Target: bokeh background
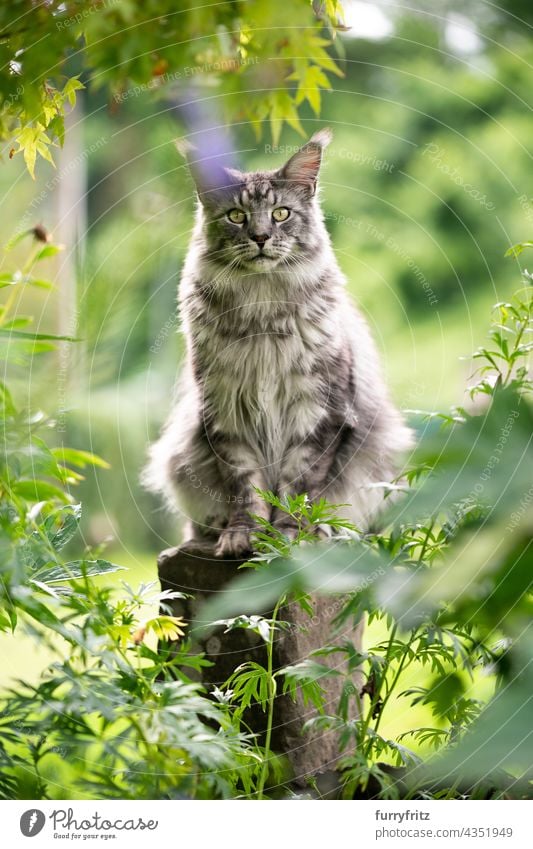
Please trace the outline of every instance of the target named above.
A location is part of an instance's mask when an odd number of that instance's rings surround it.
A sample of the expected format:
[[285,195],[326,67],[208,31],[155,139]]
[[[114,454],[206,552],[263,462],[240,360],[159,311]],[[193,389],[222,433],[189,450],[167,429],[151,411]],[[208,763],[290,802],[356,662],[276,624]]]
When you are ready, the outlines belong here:
[[[396,402],[404,409],[442,410],[463,401],[472,369],[471,352],[484,341],[492,303],[505,299],[517,285],[517,259],[503,258],[507,247],[533,234],[531,190],[532,13],[526,0],[491,5],[487,3],[345,3],[348,30],[338,35],[334,46],[344,77],[332,77],[332,90],[323,93],[320,119],[304,104],[300,119],[307,135],[327,124],[335,133],[322,170],[321,193],[328,226],[350,290],[373,327]],[[113,100],[91,88],[81,94],[69,121],[65,147],[56,153],[56,168],[40,161],[33,182],[19,157],[5,161],[0,171],[3,239],[6,243],[22,230],[41,222],[66,249],[48,262],[56,291],[27,291],[27,311],[40,317],[35,330],[72,333],[81,339],[75,346],[62,346],[32,371],[22,364],[15,376],[21,390],[31,394],[31,405],[57,411],[60,437],[69,445],[94,451],[110,463],[111,469],[89,470],[74,495],[84,503],[83,540],[91,548],[105,546],[107,557],[130,568],[129,582],[154,580],[156,553],[180,541],[179,523],[140,487],[139,478],[149,441],[155,438],[169,408],[183,348],[175,306],[178,281],[193,222],[195,200],[192,183],[172,140],[191,132],[190,101],[197,103],[193,126],[234,150],[237,164],[250,169],[279,166],[304,139],[287,125],[275,144],[267,130],[259,142],[247,122],[226,126],[219,103],[225,91],[199,66],[157,90],[135,86]],[[16,672],[25,648],[4,638],[7,678]],[[269,68],[258,69],[268,87]]]

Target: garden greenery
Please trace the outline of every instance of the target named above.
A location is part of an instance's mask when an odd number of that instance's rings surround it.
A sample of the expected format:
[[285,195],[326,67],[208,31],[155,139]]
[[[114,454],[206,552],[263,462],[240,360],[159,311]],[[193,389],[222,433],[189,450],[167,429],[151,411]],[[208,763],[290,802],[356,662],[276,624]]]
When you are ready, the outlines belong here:
[[[332,88],[327,74],[343,75],[328,50],[337,30],[343,26],[341,4],[336,0],[310,4],[309,0],[294,0],[289,4],[274,0],[268,3],[235,2],[199,5],[188,1],[176,4],[170,0],[145,0],[141,2],[110,0],[55,0],[37,5],[29,0],[15,0],[0,7],[0,139],[13,141],[10,156],[22,153],[33,177],[37,156],[53,163],[54,146],[63,144],[66,111],[75,104],[77,91],[85,87],[78,77],[84,71],[90,76],[92,89],[106,89],[115,108],[144,91],[169,93],[200,88],[207,99],[223,79],[226,85],[225,107],[228,118],[250,121],[259,136],[263,122],[270,120],[275,143],[285,122],[304,135],[297,109],[306,100],[317,115],[320,111],[321,91]],[[267,78],[260,69],[263,62],[270,63]],[[272,20],[283,22],[283,26],[272,26]]]
[[[104,559],[101,551],[63,556],[79,543],[76,533],[82,509],[70,493],[86,465],[106,463],[95,455],[54,445],[54,421],[41,411],[23,408],[4,382],[0,394],[3,445],[0,457],[0,628],[47,647],[54,657],[37,682],[21,681],[2,696],[0,710],[0,794],[2,798],[262,798],[292,793],[282,761],[269,747],[276,693],[301,694],[317,710],[307,727],[338,730],[342,759],[339,765],[344,798],[372,794],[382,798],[531,797],[530,710],[533,645],[530,638],[533,506],[528,458],[533,431],[533,412],[528,364],[533,326],[531,278],[527,273],[513,300],[495,305],[488,344],[473,355],[475,373],[466,404],[446,414],[413,412],[425,425],[415,461],[389,490],[405,492],[392,500],[380,531],[365,534],[336,517],[334,504],[310,503],[304,493],[281,501],[266,491],[262,497],[298,520],[298,536],[290,541],[263,519],[256,540],[257,553],[226,593],[206,605],[201,618],[215,626],[253,629],[266,644],[265,663],[247,663],[235,669],[227,683],[210,694],[190,677],[210,663],[194,650],[184,622],[172,615],[170,604],[176,593],[107,582],[106,574],[121,568]],[[348,641],[317,647],[311,656],[288,668],[273,669],[274,636],[285,626],[279,614],[286,599],[295,599],[310,613],[309,594],[326,591],[340,598],[338,624],[383,618],[389,625],[385,637],[362,651]],[[30,319],[12,315],[13,297],[7,297],[0,318],[0,341],[7,364],[49,355],[52,346],[77,342],[32,332]],[[36,239],[25,267],[2,274],[0,285],[14,292],[21,286],[48,286],[36,271],[41,260],[57,251],[39,228],[31,236]],[[435,721],[390,739],[381,732],[387,714],[402,702],[430,705]],[[334,713],[325,713],[321,685],[328,675],[345,675],[342,697]],[[255,739],[243,720],[245,709],[255,703],[266,713],[266,739]],[[481,674],[491,677],[494,693],[486,703],[470,696],[469,681]],[[428,684],[405,687],[405,673],[416,664],[430,675]],[[327,524],[337,533],[336,542],[317,543],[316,529]],[[334,653],[346,662],[333,669],[322,661]],[[354,672],[361,669],[363,687],[354,686]]]

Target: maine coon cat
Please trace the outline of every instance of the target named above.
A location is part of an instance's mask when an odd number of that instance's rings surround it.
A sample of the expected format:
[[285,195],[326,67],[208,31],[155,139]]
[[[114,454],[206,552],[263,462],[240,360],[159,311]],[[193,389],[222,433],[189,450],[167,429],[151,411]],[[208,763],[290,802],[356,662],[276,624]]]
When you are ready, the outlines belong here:
[[367,323],[346,295],[344,279],[334,256],[317,196],[317,181],[323,150],[331,139],[329,129],[318,132],[280,168],[269,171],[246,173],[195,159],[190,148],[187,156],[199,198],[195,224],[179,287],[180,316],[187,345],[186,361],[177,390],[177,401],[159,440],[152,446],[144,480],[151,490],[162,492],[188,521],[190,536],[218,536],[217,555],[239,557],[250,551],[254,522],[250,514],[264,515],[286,534],[295,532],[285,514],[271,511],[254,489],[270,489],[280,495],[306,492],[311,500],[323,496],[333,503],[350,504],[341,511],[359,527],[367,526],[384,501],[384,483],[397,473],[398,454],[410,445],[410,433],[389,398]]

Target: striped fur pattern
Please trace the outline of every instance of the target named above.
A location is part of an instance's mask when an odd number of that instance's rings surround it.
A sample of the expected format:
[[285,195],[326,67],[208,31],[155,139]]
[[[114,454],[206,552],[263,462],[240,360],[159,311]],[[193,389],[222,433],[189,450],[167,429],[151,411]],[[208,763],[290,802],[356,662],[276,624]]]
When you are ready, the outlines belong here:
[[[249,551],[253,522],[249,513],[263,514],[289,535],[294,532],[283,515],[276,515],[257,497],[254,487],[282,494],[307,492],[311,500],[323,496],[335,503],[349,503],[343,513],[359,526],[367,526],[383,504],[383,483],[397,473],[398,454],[410,445],[410,433],[389,398],[368,326],[346,294],[345,283],[334,256],[315,190],[322,152],[329,139],[329,131],[320,131],[279,170],[249,173],[219,168],[202,169],[200,163],[190,163],[199,198],[195,227],[182,275],[179,294],[182,328],[187,344],[187,358],[177,390],[177,401],[159,440],[152,446],[144,480],[149,489],[160,492],[189,522],[189,533],[195,536],[216,535],[218,555],[239,557]],[[277,221],[272,213],[279,208],[290,211],[286,220]],[[227,215],[233,209],[245,216],[236,224]]]

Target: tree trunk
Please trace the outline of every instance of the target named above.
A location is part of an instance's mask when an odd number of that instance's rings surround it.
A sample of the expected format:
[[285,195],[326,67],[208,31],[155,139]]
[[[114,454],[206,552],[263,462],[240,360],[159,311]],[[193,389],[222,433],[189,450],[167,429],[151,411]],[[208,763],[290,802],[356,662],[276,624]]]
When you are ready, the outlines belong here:
[[[243,561],[215,558],[212,544],[193,540],[161,553],[157,562],[162,590],[176,590],[190,594],[193,598],[173,600],[172,605],[174,615],[183,617],[187,623],[196,620],[203,601],[213,594],[223,591],[236,576],[238,567]],[[291,766],[295,784],[304,785],[308,777],[334,771],[340,754],[336,732],[303,733],[304,723],[318,712],[311,704],[305,705],[299,691],[296,703],[289,696],[280,694],[276,697],[272,741],[272,749],[287,756]],[[350,640],[357,648],[361,648],[362,622],[355,628],[347,626],[339,633],[333,629],[332,622],[339,609],[338,596],[311,596],[312,617],[293,602],[280,609],[278,620],[290,623],[289,630],[278,630],[274,645],[274,670],[303,661],[315,650],[326,645]],[[214,665],[203,670],[201,680],[210,692],[214,686],[221,687],[238,665],[251,660],[266,666],[266,652],[264,642],[250,630],[236,629],[225,634],[220,627],[204,639],[199,639],[193,648],[203,652]],[[335,715],[347,679],[344,675],[326,676],[320,683],[324,691],[324,712]],[[255,733],[263,735],[267,716],[257,707],[245,719]],[[325,658],[317,658],[321,663],[346,672],[342,653],[335,653]],[[360,689],[360,676],[356,673],[348,683]],[[258,614],[269,616],[270,611],[257,611]]]

